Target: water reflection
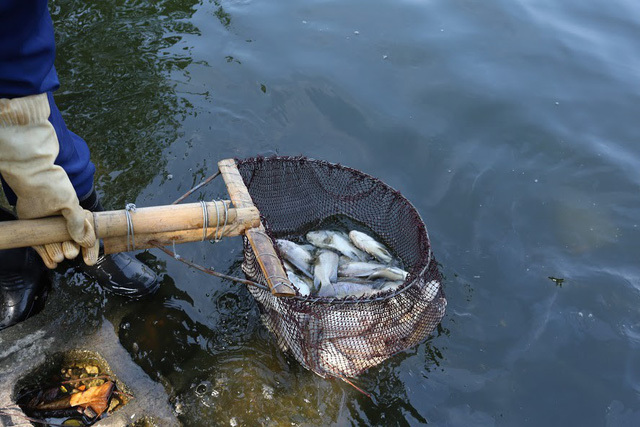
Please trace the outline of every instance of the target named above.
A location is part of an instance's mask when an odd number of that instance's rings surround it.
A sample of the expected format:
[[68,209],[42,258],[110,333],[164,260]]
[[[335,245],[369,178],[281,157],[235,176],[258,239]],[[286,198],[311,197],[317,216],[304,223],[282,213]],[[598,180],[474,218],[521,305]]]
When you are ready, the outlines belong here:
[[207,334],[206,328],[193,322],[182,310],[171,306],[170,301],[167,305],[157,306],[150,312],[133,312],[123,318],[120,324],[119,335],[122,345],[129,351],[136,362],[154,379],[171,381],[171,376],[179,375],[183,366],[204,347],[203,334]]
[[[356,392],[347,406],[351,418],[361,424],[372,425],[407,425],[418,423],[427,423],[422,405],[416,406],[410,395],[416,392],[409,387],[415,382],[420,383],[428,380],[428,374],[433,370],[439,367],[445,359],[441,348],[437,347],[438,337],[443,335],[448,336],[450,332],[440,324],[436,332],[423,343],[418,346],[396,355],[381,365],[370,370],[356,380],[357,385],[371,394],[371,398]],[[412,377],[414,381],[408,381],[406,376]]]
[[276,425],[284,421],[317,425],[336,421],[339,404],[332,396],[340,392],[341,385],[325,381],[306,371],[295,361],[279,351],[275,342],[261,326],[255,304],[247,294],[225,293],[217,298],[214,311],[219,315],[216,328],[192,320],[185,311],[192,304],[176,297],[171,281],[163,283],[164,301],[156,301],[154,307],[130,312],[122,318],[119,328],[120,341],[140,366],[152,377],[164,384],[172,395],[175,409],[186,424],[203,423],[228,424],[233,417],[239,425]]
[[[345,389],[340,382],[323,380],[311,373],[301,370],[278,352],[266,351],[256,346],[251,346],[251,358],[246,351],[228,353],[217,358],[215,367],[209,375],[194,379],[192,385],[176,395],[174,406],[185,422],[198,423],[209,423],[213,425],[228,425],[234,418],[238,425],[327,425],[338,421],[346,397],[351,391]],[[268,346],[266,350],[274,350]]]
[[104,194],[107,207],[122,207],[125,203],[134,201],[138,195],[166,165],[162,150],[179,137],[179,122],[189,113],[186,102],[176,95],[172,73],[180,73],[192,61],[187,46],[180,46],[183,34],[198,34],[198,29],[186,19],[193,15],[197,1],[119,2],[87,2],[68,0],[53,0],[51,7],[58,44],[56,65],[62,86],[55,96],[70,129],[85,138],[90,147],[93,160],[97,167],[96,186]]
[[228,13],[226,11],[223,7],[220,0],[215,0],[214,3],[216,7],[214,13],[222,25],[226,28],[230,27],[231,21],[231,15]]

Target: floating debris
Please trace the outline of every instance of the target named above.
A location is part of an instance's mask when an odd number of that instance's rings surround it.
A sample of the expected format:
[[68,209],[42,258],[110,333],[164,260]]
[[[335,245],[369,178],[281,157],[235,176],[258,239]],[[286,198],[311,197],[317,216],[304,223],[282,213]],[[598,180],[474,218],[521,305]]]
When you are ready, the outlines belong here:
[[548,278],[555,283],[557,287],[562,287],[562,285],[565,279],[561,278],[557,278],[552,276],[549,276]]
[[90,426],[108,414],[118,409],[129,401],[127,395],[119,391],[113,378],[104,372],[96,364],[83,364],[76,363],[55,370],[48,384],[25,389],[18,393],[17,403],[29,417],[42,420],[45,424],[55,418],[57,423],[62,418],[66,418],[61,424],[67,426]]

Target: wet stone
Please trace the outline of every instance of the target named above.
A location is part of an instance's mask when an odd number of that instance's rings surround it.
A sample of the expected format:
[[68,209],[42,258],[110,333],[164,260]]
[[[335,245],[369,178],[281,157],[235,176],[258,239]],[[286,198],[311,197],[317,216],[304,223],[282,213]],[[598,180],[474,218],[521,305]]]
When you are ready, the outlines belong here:
[[[110,400],[103,410],[108,416],[102,416],[94,425],[103,427],[131,425],[144,418],[146,425],[152,421],[157,425],[180,425],[169,404],[168,396],[162,386],[147,376],[120,344],[113,325],[105,320],[102,327],[85,333],[78,333],[78,329],[60,327],[54,320],[65,318],[47,311],[56,311],[62,304],[48,304],[42,315],[31,318],[19,325],[0,331],[0,388],[0,406],[12,414],[0,416],[0,425],[30,425],[25,419],[26,415],[18,404],[26,400],[26,391],[41,391],[39,396],[33,396],[33,406],[39,402],[84,397],[79,394],[113,379],[120,394],[113,392]],[[86,425],[85,415],[75,410],[60,414],[52,423],[58,425]]]
[[[63,425],[91,425],[103,418],[105,418],[128,402],[130,394],[124,390],[128,388],[113,375],[106,361],[96,353],[70,351],[52,356],[43,364],[19,380],[15,387],[18,405],[29,417],[55,423],[63,422]],[[58,372],[63,373],[62,377]]]

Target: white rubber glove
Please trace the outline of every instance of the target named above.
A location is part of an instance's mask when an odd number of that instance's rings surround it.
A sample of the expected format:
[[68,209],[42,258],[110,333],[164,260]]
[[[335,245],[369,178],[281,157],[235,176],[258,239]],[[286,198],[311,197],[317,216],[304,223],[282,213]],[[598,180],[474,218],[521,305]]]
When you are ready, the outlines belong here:
[[16,212],[20,219],[30,219],[58,215],[64,216],[67,222],[67,228],[73,242],[34,247],[48,268],[54,268],[65,258],[75,258],[79,252],[78,245],[83,247],[83,259],[89,265],[95,264],[98,254],[98,240],[91,224],[87,219],[88,212],[80,206],[76,193],[65,171],[54,163],[59,151],[59,143],[54,128],[48,120],[50,108],[46,94],[10,99],[0,99],[0,172],[17,196]]

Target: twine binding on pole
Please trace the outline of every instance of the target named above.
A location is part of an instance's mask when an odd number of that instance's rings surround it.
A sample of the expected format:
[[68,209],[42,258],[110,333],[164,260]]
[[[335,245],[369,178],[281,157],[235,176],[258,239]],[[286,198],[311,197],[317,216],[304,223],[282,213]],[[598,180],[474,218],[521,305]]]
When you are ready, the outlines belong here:
[[130,251],[135,250],[135,237],[133,224],[130,212],[136,212],[136,205],[133,203],[129,203],[125,205],[125,215],[127,223],[127,250]]

